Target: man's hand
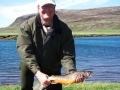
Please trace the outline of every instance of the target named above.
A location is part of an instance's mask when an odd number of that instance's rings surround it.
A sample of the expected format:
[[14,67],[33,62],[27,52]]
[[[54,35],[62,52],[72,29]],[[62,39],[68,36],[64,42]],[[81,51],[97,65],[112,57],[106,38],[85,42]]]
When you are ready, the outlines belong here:
[[48,79],[49,76],[39,71],[37,71],[35,75],[40,83],[41,83],[43,89],[44,88],[45,88],[51,84],[51,80],[50,82]]
[[[76,81],[76,83],[83,82],[84,80],[84,76],[77,76]],[[73,73],[77,71],[75,69],[71,69],[70,71],[69,69],[69,73]]]
[[84,80],[84,76],[77,76],[76,81],[76,83],[83,82]]

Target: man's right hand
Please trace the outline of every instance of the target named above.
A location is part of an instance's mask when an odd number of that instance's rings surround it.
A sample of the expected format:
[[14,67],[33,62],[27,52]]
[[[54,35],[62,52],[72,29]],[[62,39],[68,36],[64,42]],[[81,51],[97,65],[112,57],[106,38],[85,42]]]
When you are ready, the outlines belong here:
[[49,76],[45,74],[38,70],[35,75],[40,83],[41,83],[43,89],[44,88],[45,88],[51,84],[51,80],[50,82],[48,79]]

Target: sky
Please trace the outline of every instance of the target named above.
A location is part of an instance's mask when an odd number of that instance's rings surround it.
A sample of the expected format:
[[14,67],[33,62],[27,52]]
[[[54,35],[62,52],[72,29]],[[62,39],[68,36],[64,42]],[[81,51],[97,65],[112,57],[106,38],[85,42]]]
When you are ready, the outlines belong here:
[[[6,0],[8,1],[4,0],[0,0],[0,28],[6,27],[13,23],[16,19],[16,18],[21,16],[24,15],[28,14],[37,13],[37,10],[38,0]],[[91,9],[96,8],[107,7],[116,6],[120,6],[120,0],[55,0],[56,4],[56,10],[59,9]]]

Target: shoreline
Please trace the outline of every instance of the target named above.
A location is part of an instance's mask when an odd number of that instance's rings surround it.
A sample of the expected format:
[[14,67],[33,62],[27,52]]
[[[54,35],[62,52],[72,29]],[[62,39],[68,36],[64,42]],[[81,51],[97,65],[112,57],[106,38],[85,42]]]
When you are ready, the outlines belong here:
[[16,40],[18,35],[0,35],[0,40]]
[[[120,34],[73,34],[73,37],[95,37],[108,36],[120,36]],[[16,40],[18,35],[0,35],[0,40]]]

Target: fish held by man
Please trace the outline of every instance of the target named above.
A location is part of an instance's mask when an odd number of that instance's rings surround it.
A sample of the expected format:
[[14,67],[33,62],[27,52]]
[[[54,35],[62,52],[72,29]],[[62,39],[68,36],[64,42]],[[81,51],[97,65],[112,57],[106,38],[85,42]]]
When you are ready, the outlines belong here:
[[93,72],[91,71],[77,71],[69,74],[63,75],[53,75],[48,78],[51,82],[51,84],[58,84],[56,83],[68,85],[72,84],[76,82],[76,77],[79,76],[83,76],[85,80],[86,79],[91,78],[93,76]]

